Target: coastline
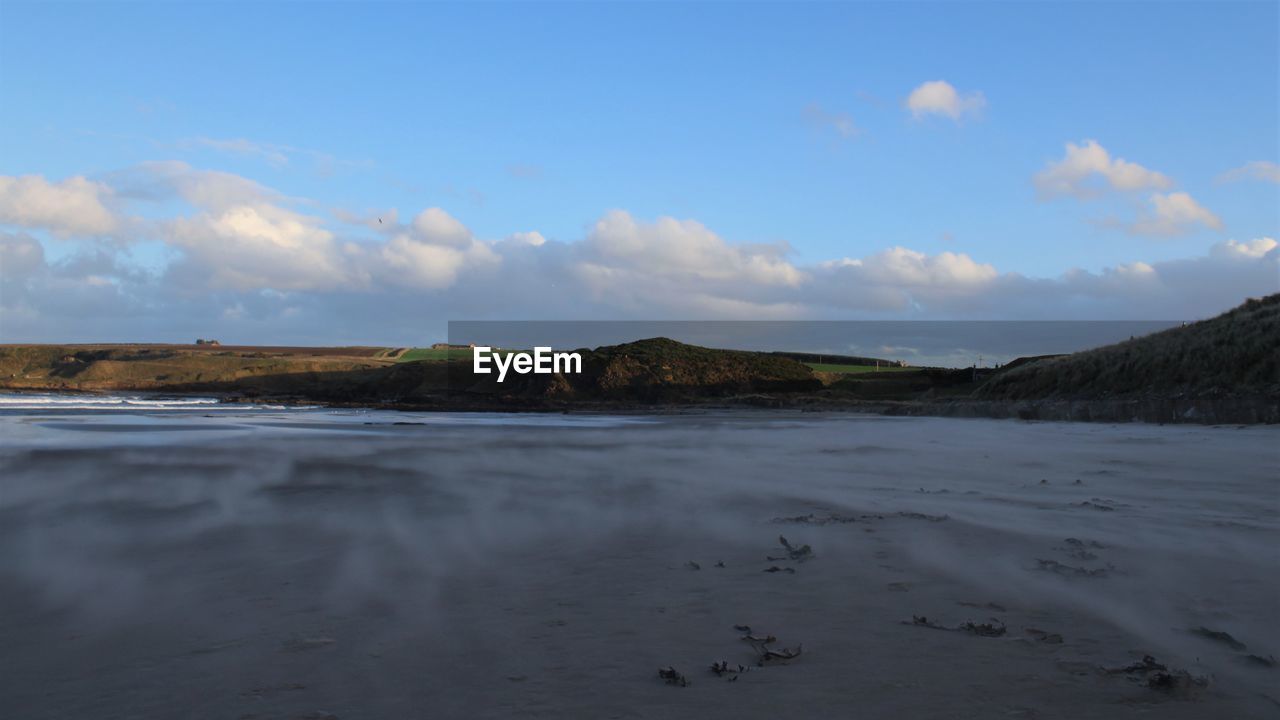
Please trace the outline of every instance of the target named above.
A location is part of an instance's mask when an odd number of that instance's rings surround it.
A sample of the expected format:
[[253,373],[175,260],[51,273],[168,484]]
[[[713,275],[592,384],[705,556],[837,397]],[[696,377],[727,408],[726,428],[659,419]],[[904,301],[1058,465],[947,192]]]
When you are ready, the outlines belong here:
[[323,396],[262,394],[238,392],[198,392],[159,390],[69,388],[65,389],[0,388],[3,392],[19,395],[107,396],[126,395],[157,399],[211,398],[221,405],[261,404],[417,412],[591,414],[651,415],[658,416],[729,410],[733,411],[848,412],[874,415],[1062,422],[1215,425],[1271,425],[1280,423],[1280,401],[1272,397],[1230,395],[1125,397],[1105,399],[1048,398],[1039,400],[977,400],[965,398],[872,401],[819,395],[760,394],[653,403],[619,400],[560,400],[520,397],[481,397],[460,393],[408,400],[367,399],[335,400]]

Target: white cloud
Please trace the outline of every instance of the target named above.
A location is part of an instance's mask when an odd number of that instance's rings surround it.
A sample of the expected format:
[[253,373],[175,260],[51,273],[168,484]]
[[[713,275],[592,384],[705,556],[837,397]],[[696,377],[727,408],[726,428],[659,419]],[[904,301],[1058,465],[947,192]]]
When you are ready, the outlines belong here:
[[[1166,189],[1172,186],[1172,181],[1165,175],[1120,158],[1112,158],[1108,151],[1091,138],[1078,145],[1068,142],[1063,160],[1049,163],[1044,170],[1034,176],[1033,181],[1042,200],[1065,195],[1083,198],[1095,197],[1107,188],[1120,191],[1133,191],[1147,189]],[[1105,187],[1099,187],[1098,182],[1104,183]]]
[[52,183],[40,176],[29,175],[20,177],[0,176],[0,223],[47,230],[59,237],[108,235],[118,228],[118,219],[105,203],[112,196],[112,189],[103,183],[91,181],[79,176]]
[[1268,237],[1262,237],[1242,242],[1230,240],[1214,245],[1211,249],[1211,256],[1228,259],[1261,259],[1276,249],[1278,244],[1275,239]]
[[477,243],[467,248],[433,244],[418,240],[409,235],[401,234],[391,239],[376,255],[381,264],[377,267],[378,275],[387,281],[401,286],[425,289],[447,289],[457,282],[460,271],[469,264],[490,264],[498,261],[499,257],[487,246]]
[[395,207],[380,211],[373,211],[363,214],[356,213],[340,208],[335,208],[332,212],[333,217],[344,224],[359,225],[378,232],[392,232],[398,229],[399,213]]
[[736,246],[730,244],[697,221],[662,217],[651,223],[637,222],[628,212],[616,210],[608,213],[593,226],[585,241],[586,262],[632,274],[655,275],[682,275],[701,280],[745,282],[753,284],[795,286],[803,280],[803,274],[783,258],[787,248],[782,246]]
[[1217,178],[1219,183],[1253,180],[1274,183],[1280,183],[1280,165],[1270,161],[1253,161],[1224,173]]
[[289,163],[288,153],[292,148],[266,143],[255,142],[242,138],[226,139],[202,138],[194,138],[193,143],[224,152],[261,158],[273,167],[283,167]]
[[925,303],[942,303],[979,294],[1000,277],[994,265],[976,262],[966,254],[948,252],[932,255],[902,247],[893,247],[862,258],[844,258],[819,264],[814,291],[821,302],[832,307],[855,308],[873,308],[879,310],[907,310]]
[[340,249],[331,232],[323,228],[319,219],[265,203],[241,205],[173,220],[164,225],[164,240],[185,252],[185,262],[195,271],[205,274],[210,287],[243,290],[264,289],[295,290],[338,289],[358,280],[346,268]]
[[374,251],[368,265],[369,272],[376,282],[385,281],[401,286],[425,289],[443,289],[453,286],[463,270],[494,266],[502,260],[488,243],[480,241],[459,221],[440,208],[430,208],[418,214],[405,232],[397,234],[378,250]]
[[411,223],[416,239],[424,243],[459,248],[465,248],[472,243],[473,237],[470,231],[460,222],[442,209],[433,207],[425,210],[418,214]]
[[134,230],[179,251],[169,274],[181,278],[181,290],[192,293],[213,290],[249,291],[266,289],[290,291],[330,290],[359,285],[363,280],[357,265],[351,261],[352,250],[338,241],[323,219],[288,207],[292,200],[252,180],[230,173],[196,169],[181,161],[148,162],[107,176],[118,196],[137,202],[167,204],[180,199],[193,210],[188,214],[134,223]]
[[1214,229],[1220,229],[1223,225],[1219,217],[1201,205],[1184,191],[1165,194],[1155,193],[1149,197],[1151,210],[1140,214],[1137,220],[1127,227],[1128,232],[1135,235],[1158,236],[1171,236],[1183,234],[1191,230],[1193,226],[1200,225]]
[[[608,213],[592,226],[583,241],[568,244],[548,243],[546,247],[554,251],[563,247],[563,255],[551,255],[568,274],[560,284],[580,288],[590,305],[611,307],[649,317],[672,316],[725,317],[735,308],[739,314],[763,318],[787,317],[794,312],[787,304],[806,280],[806,274],[784,259],[790,248],[784,244],[747,245],[730,243],[697,221],[663,217],[650,221],[638,220],[625,211],[617,210]],[[557,273],[541,263],[538,272]]]
[[143,163],[105,176],[103,181],[111,186],[118,198],[138,201],[165,202],[176,197],[197,208],[220,211],[239,206],[264,202],[280,202],[289,200],[280,193],[249,179],[232,173],[197,169],[182,161],[157,161]]
[[24,233],[10,233],[0,232],[0,280],[7,282],[16,282],[22,280],[44,265],[45,260],[43,248],[38,241]]
[[862,130],[858,127],[850,114],[843,112],[828,112],[814,102],[805,108],[805,115],[809,122],[822,129],[832,131],[839,137],[843,139],[851,139],[861,134]]
[[932,256],[902,247],[893,247],[863,259],[845,258],[824,263],[820,266],[828,270],[859,269],[860,279],[879,284],[888,284],[905,287],[957,288],[978,285],[993,280],[998,274],[993,265],[976,263],[968,255],[946,252]]
[[545,237],[540,233],[536,231],[528,232],[517,232],[510,235],[505,239],[509,242],[523,244],[536,247],[544,245],[546,241]]
[[203,147],[230,154],[260,159],[272,167],[277,169],[292,165],[293,161],[300,158],[310,160],[310,166],[314,173],[321,177],[329,177],[340,168],[369,168],[374,164],[368,161],[340,159],[328,153],[289,145],[257,141],[244,138],[220,138],[196,137],[178,141],[175,146],[181,149]]
[[976,263],[968,255],[946,252],[933,256],[900,247],[896,247],[873,256],[870,262],[863,265],[878,271],[882,279],[906,285],[924,286],[971,287],[989,282],[998,275],[993,265]]
[[949,82],[941,80],[923,82],[911,92],[906,101],[906,105],[916,119],[931,114],[940,114],[959,121],[964,115],[979,113],[987,104],[982,92],[972,92],[962,96]]
[[463,270],[493,265],[501,261],[489,244],[476,239],[468,228],[441,208],[429,208],[416,215],[407,226],[395,223],[395,213],[387,213],[391,223],[381,223],[390,237],[382,242],[341,241],[322,223],[324,219],[260,201],[173,220],[163,228],[164,241],[185,251],[183,272],[190,278],[202,277],[209,287],[242,290],[330,291],[367,292],[381,285],[438,290],[453,286]]

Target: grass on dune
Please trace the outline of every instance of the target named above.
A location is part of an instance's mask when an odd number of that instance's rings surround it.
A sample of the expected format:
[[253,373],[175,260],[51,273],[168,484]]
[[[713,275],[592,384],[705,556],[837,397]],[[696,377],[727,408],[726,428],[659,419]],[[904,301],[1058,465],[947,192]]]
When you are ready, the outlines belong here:
[[1108,346],[1026,364],[996,375],[977,391],[982,399],[1071,398],[1093,398],[1156,394],[1221,392],[1237,394],[1275,394],[1280,391],[1280,360],[1276,340],[1280,335],[1280,293],[1259,299],[1253,299],[1219,316]]

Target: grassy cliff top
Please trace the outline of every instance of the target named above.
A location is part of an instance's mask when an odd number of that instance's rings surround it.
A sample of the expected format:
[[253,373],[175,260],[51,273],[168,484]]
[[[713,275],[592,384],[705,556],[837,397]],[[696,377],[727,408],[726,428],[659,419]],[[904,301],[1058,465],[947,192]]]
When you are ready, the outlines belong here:
[[454,376],[454,390],[462,383],[470,383],[469,390],[516,396],[535,396],[560,400],[626,400],[642,402],[679,402],[696,398],[765,392],[800,392],[817,390],[821,385],[810,368],[801,362],[767,353],[711,349],[682,343],[666,338],[651,338],[623,344],[576,350],[582,356],[582,372],[557,376],[539,375],[509,377],[501,386],[490,376]]
[[1104,347],[1034,362],[996,374],[974,394],[981,399],[1008,400],[1055,398],[1086,399],[1163,394],[1256,393],[1280,394],[1280,293],[1259,299],[1250,300],[1220,316]]
[[584,354],[584,360],[600,363],[628,363],[647,368],[653,372],[684,376],[690,379],[702,379],[708,373],[716,375],[745,375],[775,379],[799,380],[812,378],[812,370],[803,362],[769,353],[713,349],[683,343],[663,337],[657,337],[618,345],[601,347]]

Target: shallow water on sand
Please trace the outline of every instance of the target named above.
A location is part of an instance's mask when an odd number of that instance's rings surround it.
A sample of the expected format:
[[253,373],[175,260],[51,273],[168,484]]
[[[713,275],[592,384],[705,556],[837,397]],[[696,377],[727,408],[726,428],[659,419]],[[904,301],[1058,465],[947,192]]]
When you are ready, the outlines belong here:
[[[232,406],[147,398],[34,402],[0,398],[0,702],[11,717],[594,717],[772,717],[801,710],[811,717],[923,717],[970,707],[973,717],[1263,717],[1277,709],[1277,670],[1264,662],[1280,650],[1275,614],[1280,603],[1280,497],[1275,429],[1095,425],[768,412],[656,416],[449,414]],[[1146,654],[1212,682],[1183,695],[1150,690],[1136,677],[1097,671],[1131,664]],[[746,623],[805,649],[798,661],[761,669],[733,626]],[[965,621],[1000,623],[1007,634],[990,638],[909,625],[914,614],[951,628]],[[732,684],[706,669],[720,659],[754,668]],[[689,687],[667,687],[654,671],[672,664],[694,681]],[[787,558],[778,535],[814,551],[805,563]],[[1236,645],[1196,629],[1230,633]]]

